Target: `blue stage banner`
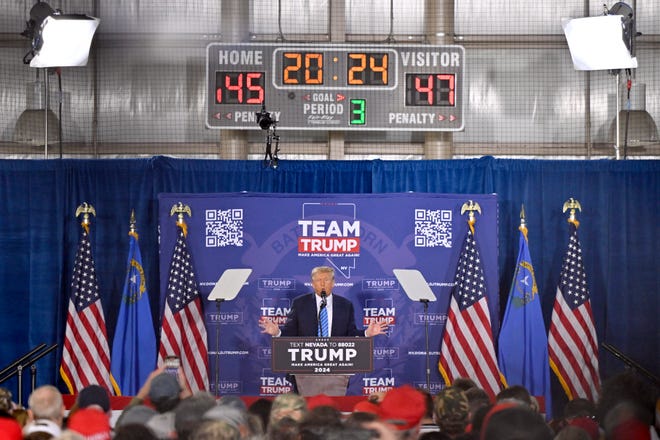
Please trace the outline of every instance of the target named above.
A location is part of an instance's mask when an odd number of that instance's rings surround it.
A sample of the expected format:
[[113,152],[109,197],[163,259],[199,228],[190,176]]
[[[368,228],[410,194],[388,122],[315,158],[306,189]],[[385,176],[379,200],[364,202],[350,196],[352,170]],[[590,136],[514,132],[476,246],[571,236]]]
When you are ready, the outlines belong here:
[[[271,337],[261,333],[258,322],[263,316],[284,323],[294,297],[311,292],[310,273],[314,266],[325,265],[335,268],[335,294],[349,298],[354,304],[358,326],[367,326],[372,320],[385,320],[390,324],[388,335],[374,337],[374,372],[352,375],[348,395],[366,395],[404,384],[426,388],[426,351],[425,322],[428,322],[431,371],[430,390],[433,394],[445,386],[437,368],[440,344],[460,249],[467,230],[467,214],[461,215],[461,206],[470,199],[482,207],[477,217],[475,238],[481,254],[495,341],[498,333],[499,313],[497,258],[498,254],[497,225],[497,195],[468,195],[415,193],[387,194],[299,194],[215,193],[211,194],[159,194],[161,305],[162,312],[169,268],[176,237],[175,217],[170,216],[172,206],[180,202],[190,207],[192,216],[186,219],[188,226],[187,242],[191,253],[202,297],[207,324],[211,391],[221,394],[274,395],[291,391],[291,384],[283,374],[271,372]],[[426,315],[422,303],[410,300],[393,273],[393,269],[417,269],[423,274],[438,301],[430,303]],[[207,298],[226,269],[249,268],[253,271],[235,299],[218,303]]]

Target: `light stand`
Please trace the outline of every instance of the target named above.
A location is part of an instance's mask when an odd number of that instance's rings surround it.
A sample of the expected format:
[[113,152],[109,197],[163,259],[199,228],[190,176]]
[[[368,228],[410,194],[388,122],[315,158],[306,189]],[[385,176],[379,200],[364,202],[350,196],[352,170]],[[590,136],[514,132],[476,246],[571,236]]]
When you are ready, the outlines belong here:
[[567,21],[562,24],[575,70],[587,71],[602,70],[608,70],[616,76],[616,132],[615,151],[616,159],[620,159],[619,100],[619,85],[620,81],[619,70],[625,68],[629,77],[631,69],[637,68],[637,60],[634,56],[634,40],[637,35],[634,22],[632,8],[623,2],[618,2],[610,9],[605,8],[603,16],[579,18]]
[[45,105],[44,112],[44,159],[48,159],[48,122],[49,100],[49,90],[48,67],[43,69],[45,81],[45,89],[44,93],[45,93],[44,101]]
[[[278,156],[280,135],[275,134],[275,126],[273,125],[268,129],[266,139],[266,150],[264,160],[264,166],[268,167],[269,166],[276,170],[279,165],[279,160]],[[272,150],[272,143],[273,139],[275,142],[275,150],[273,154]]]
[[[45,87],[44,134],[44,146],[45,158],[48,159],[48,127],[49,95],[48,68],[63,67],[86,66],[88,59],[92,40],[100,22],[98,18],[92,17],[82,14],[63,14],[62,11],[51,8],[47,3],[40,1],[30,9],[30,18],[26,23],[26,29],[20,34],[32,40],[30,49],[23,59],[23,64],[28,64],[32,67],[44,69]],[[59,138],[61,155],[61,132]],[[60,107],[62,97],[60,87]],[[61,130],[61,113],[60,115],[60,132]]]
[[[222,302],[232,300],[237,296],[253,269],[226,269],[223,273],[208,296],[208,301],[216,301],[216,309],[219,317]],[[215,336],[216,336],[215,347],[215,396],[219,398],[219,373],[220,351],[220,322],[217,322]]]
[[423,303],[424,307],[425,341],[426,367],[426,388],[430,394],[430,355],[429,344],[428,321],[428,303],[436,301],[437,299],[431,290],[428,283],[420,272],[414,269],[393,269],[393,272],[409,299]]

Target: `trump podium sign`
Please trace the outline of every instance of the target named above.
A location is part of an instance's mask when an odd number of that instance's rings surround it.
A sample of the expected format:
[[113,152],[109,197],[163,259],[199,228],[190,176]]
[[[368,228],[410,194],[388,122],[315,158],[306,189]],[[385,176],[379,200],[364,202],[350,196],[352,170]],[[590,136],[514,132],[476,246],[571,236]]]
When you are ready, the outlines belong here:
[[[426,386],[426,366],[425,325],[429,331],[431,363],[437,362],[460,250],[468,228],[466,216],[461,214],[461,208],[469,199],[479,204],[482,212],[477,215],[475,236],[481,257],[492,322],[499,323],[497,264],[497,195],[417,194],[293,194],[216,193],[212,194],[159,194],[161,312],[164,307],[169,269],[177,236],[176,219],[171,216],[172,206],[180,204],[190,207],[190,218],[186,213],[187,241],[202,299],[208,339],[210,390],[222,394],[271,395],[291,391],[291,386],[284,373],[272,370],[271,336],[262,333],[258,323],[261,318],[283,325],[295,297],[312,291],[310,273],[314,266],[332,266],[336,272],[334,293],[353,301],[358,328],[365,328],[373,321],[386,321],[389,325],[388,334],[373,338],[373,371],[355,374],[350,381],[348,395],[358,395],[385,390],[404,383]],[[393,273],[394,269],[416,269],[422,273],[437,300],[429,304],[426,314],[422,304],[410,299]],[[208,296],[227,269],[245,268],[253,270],[234,299],[221,302],[209,301]],[[444,385],[436,368],[431,371],[431,393]]]

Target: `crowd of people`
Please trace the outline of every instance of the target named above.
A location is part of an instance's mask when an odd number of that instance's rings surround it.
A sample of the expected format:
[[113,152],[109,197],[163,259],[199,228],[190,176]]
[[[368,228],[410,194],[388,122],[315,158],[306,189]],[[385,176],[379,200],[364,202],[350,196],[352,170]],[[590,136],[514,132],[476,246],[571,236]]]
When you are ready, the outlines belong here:
[[604,382],[598,402],[576,399],[569,401],[561,415],[550,420],[544,417],[542,405],[522,386],[510,386],[492,399],[470,379],[460,378],[434,396],[408,385],[397,386],[386,392],[369,396],[357,403],[351,412],[340,412],[335,400],[325,395],[306,397],[291,393],[256,400],[248,406],[238,397],[229,395],[218,398],[206,392],[191,393],[182,383],[181,378],[159,369],[151,374],[138,393],[117,417],[113,418],[108,391],[97,385],[91,385],[80,391],[73,407],[66,412],[62,395],[56,387],[49,385],[37,387],[29,397],[27,409],[17,407],[8,390],[0,388],[0,440],[133,440],[177,439],[182,440],[314,440],[318,439],[341,440],[438,440],[451,439],[474,440],[554,439],[565,440],[617,440],[658,439],[658,411],[657,390],[647,386],[631,373],[625,373]]

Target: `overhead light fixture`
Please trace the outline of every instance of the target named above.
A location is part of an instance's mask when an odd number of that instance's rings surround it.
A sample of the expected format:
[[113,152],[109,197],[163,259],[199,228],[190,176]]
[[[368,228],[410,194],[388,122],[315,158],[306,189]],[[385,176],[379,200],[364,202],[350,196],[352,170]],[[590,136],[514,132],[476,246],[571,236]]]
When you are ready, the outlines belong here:
[[23,58],[24,63],[37,68],[86,66],[88,60],[92,39],[101,20],[82,14],[64,14],[58,10],[54,10],[46,2],[39,2],[33,6],[30,12],[30,18],[22,35],[32,40],[31,50]]

